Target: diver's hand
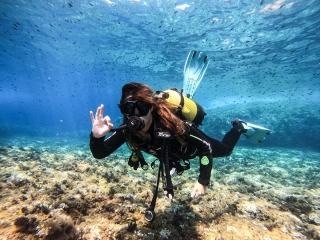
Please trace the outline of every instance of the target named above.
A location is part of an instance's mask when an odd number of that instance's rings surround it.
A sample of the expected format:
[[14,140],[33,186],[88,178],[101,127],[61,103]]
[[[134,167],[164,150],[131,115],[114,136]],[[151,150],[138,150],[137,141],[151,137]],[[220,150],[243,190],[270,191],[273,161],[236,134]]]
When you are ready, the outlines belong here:
[[206,186],[203,185],[198,182],[197,181],[192,192],[191,193],[191,197],[195,197],[194,198],[198,197],[203,194],[204,194],[206,190]]
[[113,125],[109,116],[103,117],[104,110],[104,106],[102,103],[97,109],[95,117],[95,119],[92,111],[90,111],[90,116],[92,124],[92,133],[95,138],[99,138],[103,137],[112,129]]

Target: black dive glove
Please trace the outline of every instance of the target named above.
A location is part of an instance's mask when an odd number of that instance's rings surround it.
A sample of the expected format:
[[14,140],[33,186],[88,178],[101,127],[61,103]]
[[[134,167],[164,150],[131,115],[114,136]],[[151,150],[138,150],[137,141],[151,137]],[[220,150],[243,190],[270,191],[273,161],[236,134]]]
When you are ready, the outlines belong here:
[[236,120],[231,121],[232,126],[233,124],[233,129],[238,132],[241,133],[246,133],[247,131],[248,130],[244,128],[243,124],[247,124],[239,119],[234,119]]

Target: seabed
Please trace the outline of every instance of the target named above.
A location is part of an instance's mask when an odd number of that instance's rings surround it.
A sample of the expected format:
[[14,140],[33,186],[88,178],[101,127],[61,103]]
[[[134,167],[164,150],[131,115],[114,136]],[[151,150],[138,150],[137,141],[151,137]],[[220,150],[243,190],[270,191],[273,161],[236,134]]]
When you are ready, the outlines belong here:
[[[141,169],[133,170],[127,164],[129,152],[122,149],[105,159],[101,160],[94,159],[91,155],[87,144],[76,144],[65,141],[38,139],[17,138],[0,145],[0,239],[124,239],[225,239],[320,239],[320,153],[301,149],[259,148],[236,147],[231,157],[216,159],[212,177],[212,183],[206,194],[199,198],[193,199],[189,196],[198,175],[198,159],[193,161],[191,170],[187,171],[181,176],[175,175],[172,180],[176,187],[174,200],[172,204],[160,191],[157,201],[156,218],[151,224],[144,220],[144,211],[151,201],[156,182],[157,168],[145,171]],[[145,156],[149,165],[155,158]]]

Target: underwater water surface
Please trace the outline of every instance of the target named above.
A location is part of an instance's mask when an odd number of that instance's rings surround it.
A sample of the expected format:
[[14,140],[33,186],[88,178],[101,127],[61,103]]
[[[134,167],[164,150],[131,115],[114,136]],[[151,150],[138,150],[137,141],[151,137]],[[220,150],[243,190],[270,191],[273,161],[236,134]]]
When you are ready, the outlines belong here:
[[[320,3],[316,0],[252,0],[190,1],[138,0],[48,1],[0,0],[0,233],[0,239],[252,239],[320,239]],[[198,174],[198,159],[191,162],[192,170],[172,179],[177,189],[172,203],[160,193],[156,207],[157,217],[153,223],[145,223],[143,213],[150,202],[156,182],[156,169],[134,171],[127,164],[130,153],[125,145],[106,159],[97,160],[92,157],[88,144],[91,127],[89,111],[94,111],[102,102],[105,106],[105,112],[116,126],[121,124],[121,115],[118,106],[122,85],[132,81],[146,83],[156,90],[183,87],[183,66],[190,50],[201,50],[209,56],[210,63],[193,99],[204,107],[207,114],[201,129],[210,136],[220,140],[230,128],[232,119],[238,118],[271,129],[272,133],[262,144],[252,144],[243,135],[230,157],[215,159],[212,182],[206,194],[198,199],[191,199],[189,195]],[[145,155],[149,165],[155,159]]]

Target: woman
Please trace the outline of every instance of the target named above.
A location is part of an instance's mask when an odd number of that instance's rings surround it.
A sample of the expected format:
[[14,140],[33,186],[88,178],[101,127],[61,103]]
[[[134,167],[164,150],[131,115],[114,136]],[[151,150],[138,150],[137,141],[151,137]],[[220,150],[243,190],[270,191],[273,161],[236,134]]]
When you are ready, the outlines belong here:
[[[112,130],[113,126],[109,117],[104,115],[104,105],[98,107],[95,118],[92,111],[90,111],[90,116],[92,123],[92,129],[90,141],[90,148],[94,157],[100,159],[108,156],[126,142],[133,151],[142,150],[164,160],[163,165],[167,159],[171,168],[173,163],[185,159],[192,159],[199,155],[200,163],[200,175],[191,193],[191,197],[197,197],[205,193],[206,188],[209,184],[213,161],[212,158],[226,156],[230,155],[239,138],[241,133],[245,131],[240,121],[232,121],[233,127],[225,136],[221,142],[207,136],[194,125],[190,122],[183,121],[177,117],[175,113],[177,106],[172,105],[159,95],[155,95],[154,91],[148,86],[144,84],[133,82],[123,86],[122,91],[122,95],[119,107],[124,117],[123,128],[115,130],[114,134],[108,138],[104,139],[106,134]],[[167,186],[165,194],[170,193],[173,198],[172,186]],[[168,147],[167,158],[163,156],[165,153],[164,146]],[[161,144],[167,136],[168,145]],[[166,177],[169,175],[166,168]]]

